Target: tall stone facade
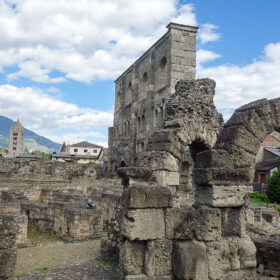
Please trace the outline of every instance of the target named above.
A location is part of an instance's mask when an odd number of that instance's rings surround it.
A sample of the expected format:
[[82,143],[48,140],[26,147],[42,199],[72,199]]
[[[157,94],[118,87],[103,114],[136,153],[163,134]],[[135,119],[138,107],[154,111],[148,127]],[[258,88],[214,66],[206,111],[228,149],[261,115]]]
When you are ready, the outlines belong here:
[[115,103],[114,126],[109,129],[109,170],[113,171],[117,168],[122,166],[143,166],[148,143],[148,137],[161,127],[163,123],[168,98],[175,93],[175,84],[180,80],[190,80],[195,78],[196,58],[196,35],[198,28],[174,23],[170,23],[167,27],[168,31],[148,50],[116,80],[115,93]]
[[10,129],[9,149],[8,157],[14,157],[24,153],[24,129],[21,125],[19,121],[18,119],[14,126],[13,125]]

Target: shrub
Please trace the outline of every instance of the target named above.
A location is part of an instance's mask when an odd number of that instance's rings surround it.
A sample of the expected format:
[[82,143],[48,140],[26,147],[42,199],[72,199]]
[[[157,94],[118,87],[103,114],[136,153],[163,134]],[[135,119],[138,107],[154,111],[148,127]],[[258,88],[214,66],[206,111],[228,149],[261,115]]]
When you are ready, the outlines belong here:
[[272,176],[271,176],[268,181],[268,185],[267,192],[266,193],[268,198],[272,203],[277,202],[275,203],[280,203],[280,168],[278,167],[277,171],[274,171]]

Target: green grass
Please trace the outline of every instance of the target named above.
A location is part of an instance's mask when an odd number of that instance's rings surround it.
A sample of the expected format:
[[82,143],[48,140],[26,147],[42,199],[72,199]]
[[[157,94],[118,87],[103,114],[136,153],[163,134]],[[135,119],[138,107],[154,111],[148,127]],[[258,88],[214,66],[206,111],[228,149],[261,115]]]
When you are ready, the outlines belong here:
[[60,237],[59,233],[53,232],[54,233],[43,231],[38,228],[34,229],[28,229],[27,232],[27,237],[29,245],[34,246],[45,244],[57,241]]
[[257,192],[253,192],[251,195],[250,203],[253,204],[265,205],[271,202],[268,201],[268,200],[267,196],[265,194],[261,194]]

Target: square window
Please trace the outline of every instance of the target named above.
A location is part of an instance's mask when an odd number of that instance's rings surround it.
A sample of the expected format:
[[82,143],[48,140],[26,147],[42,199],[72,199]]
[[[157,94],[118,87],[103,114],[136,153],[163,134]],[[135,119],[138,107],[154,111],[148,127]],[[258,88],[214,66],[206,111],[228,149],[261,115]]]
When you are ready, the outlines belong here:
[[97,153],[97,150],[93,150],[94,153]]
[[78,152],[78,149],[74,149],[74,152]]
[[17,133],[13,133],[13,136],[17,136],[19,134]]
[[16,147],[13,147],[13,150],[16,150]]
[[13,137],[13,140],[17,140],[17,137]]
[[87,152],[89,151],[86,149],[84,149],[85,154]]

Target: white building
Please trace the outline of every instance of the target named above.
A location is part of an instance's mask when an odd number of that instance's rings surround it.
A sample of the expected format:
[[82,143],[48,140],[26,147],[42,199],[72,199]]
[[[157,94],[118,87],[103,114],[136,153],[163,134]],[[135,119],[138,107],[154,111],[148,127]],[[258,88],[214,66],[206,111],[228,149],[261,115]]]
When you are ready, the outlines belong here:
[[90,143],[86,141],[83,141],[76,144],[66,146],[66,152],[65,149],[62,149],[60,154],[53,154],[52,156],[52,160],[54,160],[62,162],[68,162],[87,163],[92,162],[101,163],[103,160],[103,147],[95,144]]

